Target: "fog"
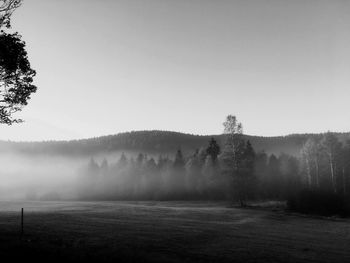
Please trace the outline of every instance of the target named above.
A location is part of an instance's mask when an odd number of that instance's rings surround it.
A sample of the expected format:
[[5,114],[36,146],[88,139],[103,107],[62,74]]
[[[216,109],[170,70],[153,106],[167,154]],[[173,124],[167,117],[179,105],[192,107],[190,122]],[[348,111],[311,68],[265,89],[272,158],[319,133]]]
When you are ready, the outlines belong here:
[[[12,153],[6,154],[2,153],[0,156],[1,163],[0,170],[0,200],[7,200],[20,199],[41,200],[78,199],[76,188],[79,186],[79,172],[88,162],[91,157],[83,156],[41,155],[14,154]],[[106,155],[98,155],[94,157],[96,161],[100,162],[105,159],[111,162],[120,156],[120,152],[116,152]]]
[[[114,200],[137,199],[148,200],[198,198],[204,194],[212,192],[215,197],[224,187],[223,177],[207,155],[204,149],[192,156],[183,156],[181,151],[170,157],[158,155],[136,153],[132,151],[124,152],[100,153],[92,156],[86,155],[77,156],[67,155],[27,154],[20,153],[16,154],[12,152],[0,154],[2,164],[0,168],[0,200],[38,200],[42,201],[65,200]],[[218,195],[223,199],[223,194]]]
[[[304,144],[298,156],[283,154],[277,156],[273,154],[269,155],[263,152],[256,152],[249,141],[242,141],[238,144],[239,154],[233,155],[227,145],[222,151],[214,139],[209,142],[209,146],[200,148],[184,155],[181,150],[169,155],[152,154],[144,154],[133,151],[96,152],[90,155],[81,151],[77,154],[64,150],[65,154],[42,153],[38,151],[15,153],[15,151],[2,152],[0,156],[2,163],[0,167],[0,200],[22,199],[33,200],[184,200],[221,200],[234,199],[242,201],[249,200],[285,200],[293,198],[304,189],[309,189],[321,192],[332,193],[347,195],[350,188],[349,157],[350,145],[342,143],[337,136],[331,133],[326,133],[320,138],[310,138]],[[328,158],[334,156],[333,160]]]

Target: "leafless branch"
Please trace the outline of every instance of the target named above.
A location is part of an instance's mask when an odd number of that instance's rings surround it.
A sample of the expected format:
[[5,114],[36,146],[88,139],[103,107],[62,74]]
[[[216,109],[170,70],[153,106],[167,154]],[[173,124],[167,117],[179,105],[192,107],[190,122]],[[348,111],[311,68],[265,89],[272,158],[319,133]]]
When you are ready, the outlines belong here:
[[0,0],[0,28],[4,26],[10,27],[9,26],[9,18],[15,9],[19,7],[21,5],[22,1],[23,0]]

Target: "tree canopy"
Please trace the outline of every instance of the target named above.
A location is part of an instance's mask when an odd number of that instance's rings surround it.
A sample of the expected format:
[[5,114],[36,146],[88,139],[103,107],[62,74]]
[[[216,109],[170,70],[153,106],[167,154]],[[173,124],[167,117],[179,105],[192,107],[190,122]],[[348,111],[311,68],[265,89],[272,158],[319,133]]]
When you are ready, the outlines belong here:
[[20,6],[22,1],[18,0],[0,0],[0,123],[11,125],[13,123],[20,122],[23,120],[12,117],[14,113],[22,110],[23,106],[27,105],[29,99],[32,93],[36,92],[37,88],[33,83],[33,79],[36,74],[35,70],[32,69],[28,58],[25,43],[17,32],[14,33],[8,32],[11,27],[10,18],[14,10]]

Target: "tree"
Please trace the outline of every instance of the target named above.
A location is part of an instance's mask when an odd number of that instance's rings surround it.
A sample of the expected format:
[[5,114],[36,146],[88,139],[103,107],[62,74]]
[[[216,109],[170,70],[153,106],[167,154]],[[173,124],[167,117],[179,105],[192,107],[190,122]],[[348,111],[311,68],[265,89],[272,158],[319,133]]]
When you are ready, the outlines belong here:
[[342,161],[344,166],[343,167],[343,192],[344,194],[348,194],[348,187],[350,176],[350,141],[348,141],[343,151],[343,156]]
[[183,194],[185,189],[185,161],[183,157],[182,151],[179,149],[176,153],[174,161],[170,178],[170,183],[171,191],[172,191],[177,195]]
[[244,148],[244,140],[242,139],[242,135],[243,131],[242,124],[237,121],[236,116],[230,115],[228,115],[225,122],[223,123],[224,127],[224,134],[226,134],[226,141],[225,148],[224,152],[225,152],[230,155],[232,155],[232,166],[233,170],[238,171],[240,164],[241,158],[243,154]]
[[197,149],[194,153],[188,160],[185,167],[186,167],[186,189],[192,194],[196,194],[202,189],[203,181],[201,170],[202,166],[199,157],[199,150]]
[[22,0],[0,0],[0,122],[9,125],[13,123],[20,122],[23,120],[12,117],[14,113],[22,110],[22,109],[28,102],[32,93],[36,92],[37,88],[33,83],[33,79],[36,74],[35,70],[32,69],[25,48],[25,43],[17,32],[13,33],[8,33],[4,31],[10,28],[10,18],[14,10],[20,6]]
[[253,173],[254,169],[255,155],[256,155],[254,150],[249,140],[248,140],[246,144],[245,150],[244,153],[244,158],[245,166],[248,170],[249,168],[249,173]]
[[148,199],[153,199],[159,190],[160,182],[160,177],[158,176],[158,172],[157,165],[154,159],[155,158],[149,158],[151,159],[147,160],[144,166],[144,171],[141,178],[141,185],[143,196],[141,197]]
[[126,156],[123,151],[119,159],[117,164],[119,169],[123,169],[124,168],[128,165],[128,161]]
[[337,192],[337,160],[342,146],[338,139],[333,133],[329,132],[323,136],[321,143],[321,144],[325,154],[328,157],[329,167],[331,178],[332,188],[334,192]]
[[245,175],[244,174],[245,180],[245,187],[246,187],[245,191],[248,196],[253,194],[253,187],[255,184],[255,164],[256,154],[249,140],[248,140],[246,144],[243,156],[243,167]]
[[246,145],[242,137],[243,127],[242,129],[242,124],[238,122],[235,116],[229,115],[224,123],[224,132],[227,136],[227,138],[223,154],[222,153],[223,173],[229,175],[232,179],[233,192],[233,196],[239,200],[241,206],[245,206],[247,195],[245,184],[247,179],[244,167],[244,160],[246,148]]
[[143,165],[145,158],[144,154],[140,153],[139,153],[136,160],[138,166],[141,167]]
[[83,168],[81,172],[81,176],[79,176],[78,189],[78,195],[80,198],[87,199],[95,198],[98,194],[98,190],[97,186],[99,178],[100,167],[93,157],[91,157],[90,160],[87,165]]
[[310,187],[314,182],[317,188],[318,186],[319,188],[319,164],[320,154],[321,148],[319,144],[315,139],[311,137],[305,142],[301,151],[302,160],[305,167],[307,178],[307,183]]
[[350,153],[349,142],[348,140],[347,144],[341,146],[340,151],[338,155],[337,161],[338,163],[337,168],[338,173],[340,173],[338,181],[339,183],[339,187],[338,187],[344,195],[347,195],[348,191],[348,181],[349,177],[350,157]]
[[210,142],[209,140],[209,145],[206,150],[207,155],[211,156],[211,158],[214,164],[216,163],[218,155],[220,154],[220,147],[217,143],[214,138],[211,138]]
[[109,165],[108,162],[106,158],[104,158],[100,166],[100,174],[104,177],[106,177],[108,173],[109,169]]
[[176,154],[175,157],[174,164],[174,168],[177,169],[182,170],[184,168],[185,162],[183,156],[182,151],[179,149]]
[[254,167],[255,175],[257,179],[258,183],[258,191],[260,198],[266,198],[267,196],[267,191],[266,193],[267,188],[268,178],[268,165],[267,167],[268,161],[268,157],[266,153],[264,152],[260,152],[256,154],[255,159]]
[[16,8],[17,9],[21,4],[22,0],[0,0],[0,28],[6,27],[4,28],[9,28],[11,27],[10,22],[10,17]]
[[226,118],[225,122],[223,123],[224,129],[224,134],[226,134],[228,138],[227,139],[229,143],[231,143],[233,142],[235,138],[240,137],[241,134],[242,136],[243,130],[242,124],[238,122],[236,116],[232,115],[228,115]]
[[207,150],[203,147],[201,147],[198,152],[198,157],[201,164],[202,165],[204,165],[205,162],[208,154],[207,155]]

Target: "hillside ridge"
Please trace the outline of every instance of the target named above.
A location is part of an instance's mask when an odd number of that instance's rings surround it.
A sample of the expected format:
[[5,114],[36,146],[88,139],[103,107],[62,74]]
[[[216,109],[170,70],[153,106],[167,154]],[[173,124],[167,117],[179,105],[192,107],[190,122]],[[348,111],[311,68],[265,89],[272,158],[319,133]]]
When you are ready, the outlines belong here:
[[[8,141],[0,141],[0,153],[40,154],[67,155],[88,155],[92,156],[101,153],[107,153],[119,151],[135,151],[149,153],[172,154],[178,149],[183,150],[185,154],[189,154],[198,148],[205,147],[211,137],[215,138],[219,144],[223,145],[225,140],[225,135],[198,135],[171,131],[151,130],[145,131],[133,131],[84,139],[61,141],[20,142]],[[250,141],[257,152],[264,151],[270,154],[278,154],[285,153],[293,155],[298,155],[303,144],[309,137],[321,137],[323,134],[291,134],[284,136],[274,136],[268,137],[260,136],[244,135],[245,139]],[[350,140],[350,132],[346,133],[335,133],[339,138],[343,142]]]

